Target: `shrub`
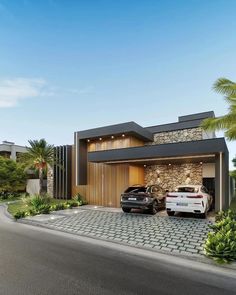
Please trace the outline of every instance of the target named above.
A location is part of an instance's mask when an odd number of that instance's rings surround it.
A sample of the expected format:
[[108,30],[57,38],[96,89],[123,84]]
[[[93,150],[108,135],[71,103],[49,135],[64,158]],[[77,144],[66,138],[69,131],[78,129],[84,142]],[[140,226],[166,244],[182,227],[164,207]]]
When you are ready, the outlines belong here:
[[73,197],[71,198],[75,201],[77,201],[79,206],[83,205],[87,205],[88,203],[79,193]]
[[48,204],[42,204],[44,205],[40,205],[38,208],[37,213],[40,214],[49,214],[51,210],[51,206]]
[[72,209],[70,208],[77,207],[79,205],[77,201],[71,200],[72,201],[68,201],[65,203],[66,207]]
[[26,212],[24,211],[18,211],[13,215],[15,219],[25,218],[24,217],[26,216]]
[[60,210],[64,210],[65,208],[65,204],[63,203],[58,203],[56,204],[51,206],[51,209],[56,211]]
[[205,245],[205,251],[206,255],[212,258],[218,262],[221,263],[228,263],[232,261],[236,260],[236,234],[235,232],[231,230],[227,230],[226,228],[222,228],[220,231],[216,232],[212,232],[208,234],[208,238]]
[[214,225],[210,226],[213,231],[209,233],[204,247],[205,254],[220,263],[228,263],[232,261],[236,260],[236,219],[231,218],[225,211]]
[[38,210],[40,206],[44,205],[49,203],[49,199],[47,197],[39,196],[41,195],[36,195],[34,196],[33,196],[29,198],[26,201],[29,206],[33,206],[34,209]]
[[236,212],[235,212],[231,210],[226,210],[228,211],[221,211],[216,214],[216,219],[215,217],[216,222],[218,222],[228,217],[230,217],[232,219],[236,220]]

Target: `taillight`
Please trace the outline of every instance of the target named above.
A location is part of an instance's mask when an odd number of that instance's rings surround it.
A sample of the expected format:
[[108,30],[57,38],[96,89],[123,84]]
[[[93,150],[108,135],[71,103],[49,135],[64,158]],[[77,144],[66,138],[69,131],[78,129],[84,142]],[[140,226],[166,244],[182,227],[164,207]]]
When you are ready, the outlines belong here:
[[190,195],[186,197],[189,198],[194,198],[199,199],[204,197],[201,195],[197,195],[193,196]]
[[179,196],[175,195],[171,195],[167,194],[167,197],[172,198],[177,198]]

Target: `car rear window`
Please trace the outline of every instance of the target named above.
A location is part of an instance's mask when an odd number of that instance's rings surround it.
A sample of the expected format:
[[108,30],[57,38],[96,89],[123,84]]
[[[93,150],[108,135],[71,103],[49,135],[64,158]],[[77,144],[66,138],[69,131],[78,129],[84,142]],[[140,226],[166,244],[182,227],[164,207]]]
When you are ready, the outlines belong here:
[[132,193],[146,192],[147,190],[147,188],[145,187],[130,187],[124,192],[127,193],[134,192]]
[[198,188],[193,187],[189,187],[185,186],[186,187],[179,187],[175,190],[178,192],[184,192],[193,193],[197,193],[198,192]]

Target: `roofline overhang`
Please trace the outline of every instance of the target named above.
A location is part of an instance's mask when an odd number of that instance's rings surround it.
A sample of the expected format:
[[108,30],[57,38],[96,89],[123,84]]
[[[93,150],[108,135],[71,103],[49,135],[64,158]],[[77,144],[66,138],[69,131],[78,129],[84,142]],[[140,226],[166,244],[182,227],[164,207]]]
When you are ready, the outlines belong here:
[[194,141],[174,143],[157,145],[149,145],[145,146],[128,148],[116,149],[100,151],[92,152],[88,152],[88,162],[102,163],[107,162],[115,162],[132,160],[151,159],[155,159],[167,157],[193,156],[199,155],[203,155],[216,154],[221,152],[228,154],[228,151],[225,140],[224,138],[214,138],[212,139],[207,139]]
[[153,141],[153,134],[145,128],[132,121],[132,122],[123,123],[119,124],[102,127],[76,132],[79,139],[82,140],[89,139],[93,139],[101,137],[107,137],[124,134],[133,136],[145,142],[148,142]]

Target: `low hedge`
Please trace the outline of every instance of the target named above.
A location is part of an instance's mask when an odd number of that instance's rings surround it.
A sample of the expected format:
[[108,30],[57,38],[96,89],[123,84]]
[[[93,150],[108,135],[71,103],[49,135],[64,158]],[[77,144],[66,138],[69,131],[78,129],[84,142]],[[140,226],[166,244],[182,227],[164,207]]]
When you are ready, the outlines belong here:
[[46,198],[37,195],[30,198],[27,198],[23,201],[25,202],[27,207],[30,207],[26,210],[20,210],[16,212],[13,216],[15,219],[25,218],[24,217],[37,215],[38,214],[48,214],[53,211],[55,211],[67,209],[71,209],[75,207],[81,206],[84,204],[80,201],[74,200],[68,200],[68,201],[50,205],[50,199]]

